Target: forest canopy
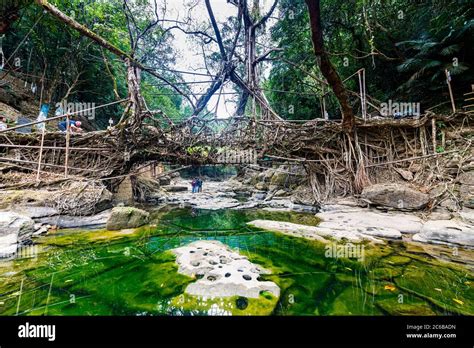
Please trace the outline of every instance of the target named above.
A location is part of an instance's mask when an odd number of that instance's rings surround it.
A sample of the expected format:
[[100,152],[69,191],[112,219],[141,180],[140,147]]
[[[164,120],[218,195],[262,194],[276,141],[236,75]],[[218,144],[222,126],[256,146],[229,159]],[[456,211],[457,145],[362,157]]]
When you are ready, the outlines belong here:
[[[170,2],[154,0],[72,0],[68,1],[50,0],[59,10],[134,58],[138,62],[159,72],[160,78],[150,74],[142,74],[141,91],[149,108],[161,110],[172,119],[179,120],[192,116],[207,117],[222,117],[220,109],[209,104],[212,95],[221,93],[226,104],[233,103],[237,113],[252,113],[252,105],[248,101],[249,93],[241,82],[266,98],[277,114],[286,119],[303,120],[323,117],[321,105],[323,98],[329,119],[341,118],[340,104],[328,86],[318,64],[322,58],[315,56],[310,28],[310,15],[305,1],[281,0],[264,5],[258,1],[229,1],[218,5],[233,9],[231,17],[214,16],[212,6],[217,7],[216,1],[186,1],[178,20],[169,15]],[[325,53],[337,73],[349,91],[359,91],[359,83],[354,73],[365,68],[366,89],[374,104],[395,100],[420,103],[422,111],[435,106],[441,111],[450,109],[446,70],[451,75],[454,97],[459,98],[470,89],[473,78],[473,10],[470,1],[420,1],[320,0],[319,5]],[[6,67],[23,74],[23,78],[41,87],[41,100],[53,105],[64,100],[103,104],[127,97],[126,67],[121,59],[41,9],[34,1],[13,0],[2,3],[1,31],[3,35],[2,46],[4,57],[10,58]],[[186,34],[188,46],[201,53],[208,78],[201,78],[203,88],[197,92],[188,81],[189,76],[178,71],[182,60],[194,60],[192,52],[180,53],[178,35]],[[117,122],[124,109],[114,105],[96,119],[96,127],[104,129],[110,116]],[[349,100],[356,114],[360,114],[360,104],[356,95],[350,93]],[[200,6],[208,17],[199,17],[193,11]],[[209,86],[203,83],[209,78]]]

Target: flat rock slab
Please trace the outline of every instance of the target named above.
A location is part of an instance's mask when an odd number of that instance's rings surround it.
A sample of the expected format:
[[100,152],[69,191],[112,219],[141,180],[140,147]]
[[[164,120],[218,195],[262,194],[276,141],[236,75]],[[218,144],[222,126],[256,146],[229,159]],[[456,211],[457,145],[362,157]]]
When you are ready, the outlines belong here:
[[413,240],[415,241],[438,244],[446,244],[450,245],[453,244],[474,247],[474,226],[454,220],[437,220],[435,221],[429,221],[425,223],[420,233],[414,235]]
[[261,292],[266,291],[271,293],[278,298],[280,294],[280,289],[275,283],[268,281],[262,281],[258,280],[259,274],[269,274],[270,272],[257,265],[250,262],[247,258],[232,250],[228,246],[218,241],[200,240],[178,248],[170,250],[177,256],[176,261],[179,267],[178,272],[192,277],[196,276],[198,280],[188,285],[185,292],[191,295],[210,298],[221,297],[241,296],[251,298],[259,298]]
[[95,227],[105,225],[111,214],[111,210],[107,210],[98,214],[89,216],[80,216],[62,215],[47,217],[40,218],[36,220],[44,224],[55,225],[61,228],[72,228],[91,227]]
[[343,229],[304,225],[286,222],[267,220],[255,220],[248,223],[250,226],[270,231],[280,232],[287,235],[319,241],[323,243],[329,243],[333,240],[340,240],[345,239],[351,242],[359,243],[365,240],[375,243],[383,243],[383,239],[375,238],[379,236],[394,238],[401,238],[401,234],[397,231],[381,228],[376,229],[361,227],[356,230],[354,228],[348,229]]
[[184,192],[188,191],[188,188],[185,186],[173,185],[169,185],[171,186],[166,186],[162,187],[164,188],[166,192]]
[[[383,229],[392,230],[391,235],[378,234],[382,237],[395,238],[400,238],[399,233],[405,233],[414,234],[420,232],[423,225],[421,218],[408,214],[383,214],[369,211],[366,209],[360,209],[356,210],[352,209],[346,212],[338,211],[330,211],[318,213],[316,216],[320,218],[322,221],[319,226],[322,227],[342,229],[354,229],[370,227],[374,229]],[[393,232],[393,230],[398,231],[398,233]]]
[[25,205],[27,206],[14,206],[13,208],[16,212],[34,219],[59,215],[59,211],[56,208],[43,206],[29,206]]

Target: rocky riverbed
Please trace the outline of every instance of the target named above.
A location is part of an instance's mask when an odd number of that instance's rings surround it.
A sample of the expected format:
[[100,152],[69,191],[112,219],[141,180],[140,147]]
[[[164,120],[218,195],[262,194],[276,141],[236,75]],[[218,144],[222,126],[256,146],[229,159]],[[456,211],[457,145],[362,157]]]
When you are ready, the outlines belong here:
[[[161,181],[160,189],[149,195],[147,204],[140,208],[151,210],[164,206],[212,210],[235,209],[259,209],[302,212],[316,215],[321,221],[318,226],[305,226],[295,222],[289,223],[261,220],[250,222],[256,227],[320,241],[337,240],[346,240],[357,243],[363,241],[382,243],[389,240],[400,240],[474,248],[474,210],[467,205],[454,213],[439,208],[428,214],[419,209],[428,205],[430,195],[419,192],[410,187],[398,184],[374,185],[366,189],[359,198],[338,199],[324,204],[316,204],[310,196],[301,181],[283,171],[270,169],[245,180],[234,178],[224,181],[205,180],[201,193],[192,193],[190,181],[177,176]],[[138,227],[148,222],[148,213],[131,208],[111,208],[113,204],[113,195],[103,187],[77,185],[78,187],[68,187],[65,191],[31,190],[3,192],[0,199],[0,255],[11,255],[17,246],[31,241],[31,237],[45,233],[50,228],[98,228],[107,225],[109,230]],[[80,192],[78,204],[68,198],[74,189]],[[462,180],[470,185],[468,177]],[[75,207],[71,212],[66,207]],[[90,201],[87,197],[96,197]]]

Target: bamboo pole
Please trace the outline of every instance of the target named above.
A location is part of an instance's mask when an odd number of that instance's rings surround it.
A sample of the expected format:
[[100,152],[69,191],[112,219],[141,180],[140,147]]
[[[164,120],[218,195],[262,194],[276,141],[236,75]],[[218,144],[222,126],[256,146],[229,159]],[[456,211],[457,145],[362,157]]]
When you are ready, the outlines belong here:
[[[35,149],[39,149],[58,150],[63,150],[67,149],[65,147],[51,146],[46,146],[26,145],[4,144],[0,144],[0,148],[4,147],[7,148],[16,148]],[[96,152],[105,151],[111,151],[114,149],[110,148],[98,148],[78,147],[70,147],[69,150],[72,151],[98,151]]]
[[432,132],[432,139],[433,153],[436,153],[437,148],[436,135],[436,121],[433,117],[431,120]]
[[357,71],[359,86],[359,94],[361,105],[361,110],[362,116],[365,122],[366,118],[364,112],[364,101],[363,92],[362,81],[361,70],[359,70]]
[[66,123],[67,121],[66,128],[66,142],[65,159],[64,170],[64,174],[67,179],[68,175],[68,167],[69,155],[70,135],[70,119],[68,114],[67,116]]
[[456,112],[456,108],[455,104],[452,90],[450,80],[451,82],[451,77],[449,72],[448,69],[445,69],[446,79],[450,96],[452,108],[454,114]]
[[364,98],[363,96],[364,104],[363,102],[364,112],[364,118],[366,121],[367,117],[367,102],[366,85],[366,73],[365,69],[362,69],[362,78],[363,94]]
[[[36,161],[22,160],[13,158],[5,157],[0,157],[0,161],[14,162],[30,164],[35,164],[36,166],[37,162]],[[75,167],[71,167],[70,165],[69,169],[71,169],[81,171],[96,172],[100,172],[104,170],[96,169],[81,168]],[[40,163],[45,167],[64,168],[64,165],[58,165],[47,163]]]
[[41,140],[41,143],[39,153],[38,163],[36,180],[39,181],[40,179],[41,168],[41,164],[43,152],[44,141],[46,125],[44,124],[43,124]]

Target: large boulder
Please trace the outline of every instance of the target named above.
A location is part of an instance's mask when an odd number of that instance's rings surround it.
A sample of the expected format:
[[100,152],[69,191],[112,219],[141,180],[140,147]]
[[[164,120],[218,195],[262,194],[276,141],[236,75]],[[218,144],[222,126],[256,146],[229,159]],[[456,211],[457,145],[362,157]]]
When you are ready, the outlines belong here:
[[388,208],[394,208],[402,210],[416,210],[421,209],[427,206],[430,200],[429,195],[421,192],[405,184],[388,183],[390,184],[377,184],[365,187],[360,197],[367,202],[376,206]]
[[284,172],[279,171],[275,171],[274,175],[271,177],[270,184],[277,187],[285,187],[285,185],[287,182],[288,178],[288,174]]
[[134,228],[139,227],[148,223],[149,221],[149,213],[143,210],[137,208],[131,207],[114,207],[107,221],[106,226],[107,230],[118,230],[123,229]]
[[35,225],[33,220],[26,216],[11,212],[0,212],[0,258],[4,257],[8,257],[16,253],[18,245],[20,245],[30,240],[35,230]]
[[460,175],[459,178],[460,187],[459,191],[463,206],[470,208],[474,208],[474,171],[468,171],[470,172],[465,172]]
[[163,186],[169,185],[171,184],[171,180],[170,176],[162,176],[164,177],[159,177],[158,180],[160,185]]

